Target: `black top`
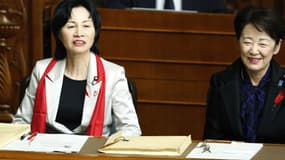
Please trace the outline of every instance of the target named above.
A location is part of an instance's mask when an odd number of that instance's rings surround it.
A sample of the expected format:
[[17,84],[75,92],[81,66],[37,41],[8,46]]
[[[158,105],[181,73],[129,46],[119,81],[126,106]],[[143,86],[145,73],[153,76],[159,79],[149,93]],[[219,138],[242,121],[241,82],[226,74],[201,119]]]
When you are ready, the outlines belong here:
[[82,80],[78,81],[79,80],[73,80],[65,76],[64,76],[61,94],[60,99],[59,106],[56,118],[56,121],[64,125],[71,130],[75,129],[75,128],[81,124],[82,115],[84,102],[86,84],[86,80]]

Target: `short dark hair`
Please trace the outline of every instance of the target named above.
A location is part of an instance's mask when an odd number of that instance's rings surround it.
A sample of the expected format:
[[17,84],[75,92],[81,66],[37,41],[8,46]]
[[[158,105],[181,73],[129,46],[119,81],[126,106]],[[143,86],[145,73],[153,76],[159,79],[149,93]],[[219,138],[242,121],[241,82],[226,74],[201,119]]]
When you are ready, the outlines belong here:
[[239,11],[236,16],[234,20],[234,25],[235,29],[236,37],[239,41],[241,34],[244,28],[247,24],[251,24],[255,26],[257,30],[266,32],[271,38],[275,40],[276,44],[280,42],[279,41],[283,39],[285,35],[285,23],[283,17],[280,15],[275,11],[271,9],[262,8],[254,7],[248,7]]
[[100,15],[97,11],[94,3],[90,0],[61,0],[57,5],[54,11],[54,14],[52,20],[52,31],[55,38],[56,43],[56,47],[55,52],[54,54],[56,59],[62,59],[66,57],[66,49],[60,39],[60,32],[62,28],[67,22],[71,15],[71,12],[73,8],[81,6],[88,10],[92,18],[93,23],[95,27],[95,35],[94,42],[91,48],[91,51],[96,54],[99,54],[98,43],[99,39],[99,35],[101,28],[101,20]]

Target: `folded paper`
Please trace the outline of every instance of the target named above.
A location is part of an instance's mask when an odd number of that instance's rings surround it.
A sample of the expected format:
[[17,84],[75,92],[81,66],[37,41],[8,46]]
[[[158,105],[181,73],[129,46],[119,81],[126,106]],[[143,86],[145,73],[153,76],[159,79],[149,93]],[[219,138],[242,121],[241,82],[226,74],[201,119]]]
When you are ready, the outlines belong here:
[[2,147],[18,139],[25,134],[29,133],[30,131],[30,125],[28,124],[20,124],[4,123],[0,123],[0,147]]
[[125,154],[148,155],[156,155],[175,156],[179,156],[183,154],[184,152],[192,142],[191,137],[191,135],[187,136],[122,136],[121,132],[118,132],[113,135],[109,137],[104,146],[97,151],[104,153],[117,154]]

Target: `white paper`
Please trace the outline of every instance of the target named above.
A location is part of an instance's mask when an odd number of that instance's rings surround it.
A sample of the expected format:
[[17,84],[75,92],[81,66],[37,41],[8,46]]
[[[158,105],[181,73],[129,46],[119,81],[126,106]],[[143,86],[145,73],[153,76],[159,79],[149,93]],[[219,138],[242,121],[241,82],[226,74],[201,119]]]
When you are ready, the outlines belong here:
[[250,159],[262,148],[263,144],[259,143],[247,143],[241,142],[223,143],[208,143],[206,144],[210,145],[210,151],[212,152],[203,152],[203,148],[199,147],[202,143],[201,141],[189,154],[188,154],[186,158],[192,158],[211,159]]
[[1,148],[1,150],[9,150],[26,151],[47,152],[63,152],[68,153],[79,152],[83,145],[84,145],[88,138],[88,136],[82,135],[61,134],[37,134],[33,140],[31,141],[26,138],[27,139],[21,140],[17,140]]

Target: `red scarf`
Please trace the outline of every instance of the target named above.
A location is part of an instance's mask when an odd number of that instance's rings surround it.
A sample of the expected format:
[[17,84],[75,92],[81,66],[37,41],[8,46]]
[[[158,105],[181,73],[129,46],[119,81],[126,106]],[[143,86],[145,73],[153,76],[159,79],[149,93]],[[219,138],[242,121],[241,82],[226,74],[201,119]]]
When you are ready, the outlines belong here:
[[[45,133],[46,131],[46,115],[47,111],[45,82],[45,78],[46,78],[48,73],[49,73],[56,63],[56,59],[52,59],[52,60],[47,67],[45,71],[38,84],[35,100],[34,109],[33,113],[31,129],[34,134],[36,132],[41,133]],[[95,107],[91,120],[87,129],[87,134],[93,136],[102,136],[103,127],[104,123],[105,99],[105,73],[103,64],[99,56],[97,54],[96,56],[97,66],[98,82],[102,81],[100,90],[97,99],[95,106]]]

